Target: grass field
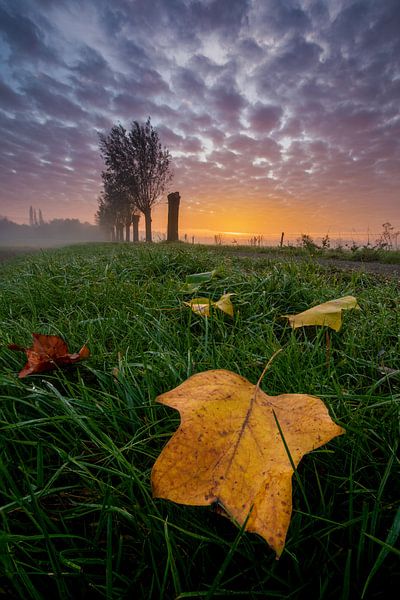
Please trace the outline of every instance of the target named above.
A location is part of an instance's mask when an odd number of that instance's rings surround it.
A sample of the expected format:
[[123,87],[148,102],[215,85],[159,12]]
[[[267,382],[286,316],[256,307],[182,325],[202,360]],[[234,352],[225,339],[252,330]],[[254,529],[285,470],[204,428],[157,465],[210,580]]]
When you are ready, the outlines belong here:
[[[400,321],[398,280],[342,271],[323,270],[311,261],[301,263],[246,259],[192,246],[94,244],[40,252],[2,263],[0,273],[0,598],[147,599],[201,598],[386,599],[400,584],[399,538],[400,529],[399,427],[400,401]],[[285,550],[278,562],[265,542],[255,534],[244,533],[209,507],[187,507],[151,497],[150,476],[152,465],[179,423],[178,413],[155,402],[156,396],[182,383],[189,375],[217,367],[235,371],[255,383],[273,352],[281,349],[261,385],[266,394],[301,392],[321,397],[335,420],[348,432],[303,458],[293,483],[293,513]],[[92,357],[76,366],[22,379],[17,376],[25,361],[24,355],[7,349],[10,343],[30,346],[32,332],[61,335],[74,353],[86,342]],[[281,315],[298,312],[321,302],[349,294],[356,295],[362,311],[346,311],[341,332],[332,332],[329,355],[324,329],[291,330]],[[235,318],[214,312],[208,320],[194,314],[182,302],[190,298],[179,291],[186,275],[219,267],[220,277],[205,285],[200,295],[218,299],[223,292],[234,292]]]

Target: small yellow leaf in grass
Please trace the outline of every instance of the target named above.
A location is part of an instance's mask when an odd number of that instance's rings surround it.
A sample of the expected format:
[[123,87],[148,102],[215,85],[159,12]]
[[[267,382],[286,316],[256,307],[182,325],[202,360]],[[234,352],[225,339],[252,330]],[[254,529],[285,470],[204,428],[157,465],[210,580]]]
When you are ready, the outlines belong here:
[[210,305],[213,302],[207,298],[201,297],[192,299],[188,302],[183,302],[190,307],[194,313],[204,316],[210,316]]
[[234,311],[233,305],[230,299],[231,296],[235,294],[232,293],[229,293],[222,295],[220,299],[216,302],[214,304],[216,307],[230,316],[233,317]]
[[284,315],[289,321],[292,328],[294,329],[305,326],[311,326],[315,325],[322,326],[327,326],[336,331],[340,330],[342,323],[342,310],[355,309],[360,309],[360,308],[355,297],[351,296],[346,296],[341,298],[333,300],[320,304],[305,311],[294,315]]
[[174,389],[159,396],[156,400],[179,411],[181,419],[179,428],[164,448],[153,467],[151,476],[153,495],[186,505],[209,505],[215,503],[240,525],[246,524],[245,529],[261,535],[279,557],[283,550],[292,512],[292,475],[303,455],[329,442],[333,437],[343,434],[344,430],[332,421],[324,404],[319,398],[303,394],[285,394],[270,397],[239,374],[225,370],[211,370],[192,376]]
[[213,306],[217,308],[232,317],[233,317],[234,311],[233,305],[230,298],[235,293],[228,293],[221,296],[219,300],[215,302],[208,298],[202,297],[194,298],[187,302],[184,302],[184,304],[190,307],[194,313],[198,314],[202,316],[210,317],[210,307]]

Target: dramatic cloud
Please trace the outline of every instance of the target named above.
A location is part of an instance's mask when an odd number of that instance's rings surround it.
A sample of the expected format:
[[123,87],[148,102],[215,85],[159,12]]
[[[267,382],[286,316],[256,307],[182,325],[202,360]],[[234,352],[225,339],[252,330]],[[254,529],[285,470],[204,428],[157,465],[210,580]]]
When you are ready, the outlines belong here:
[[[48,0],[0,0],[0,47],[3,60],[0,71],[0,126],[2,143],[0,153],[0,214],[26,223],[30,204],[41,208],[46,218],[73,216],[93,222],[101,183],[102,162],[98,150],[98,132],[107,132],[113,124],[151,118],[163,142],[171,151],[175,176],[170,189],[181,191],[183,228],[269,233],[283,230],[297,232],[379,229],[385,220],[400,228],[399,192],[400,176],[400,33],[400,3],[396,0],[340,0],[331,3],[320,0],[65,0]],[[155,228],[165,229],[165,202],[155,216]]]

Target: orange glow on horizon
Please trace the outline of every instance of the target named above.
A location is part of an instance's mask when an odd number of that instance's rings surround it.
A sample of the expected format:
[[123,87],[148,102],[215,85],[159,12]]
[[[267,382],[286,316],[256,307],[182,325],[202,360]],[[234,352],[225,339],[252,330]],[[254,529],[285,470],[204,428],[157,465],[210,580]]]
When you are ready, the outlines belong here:
[[241,236],[245,236],[252,235],[248,232],[230,231],[222,231],[221,234],[224,235]]
[[[386,220],[379,216],[373,220],[366,211],[365,221],[359,207],[337,200],[335,211],[329,210],[324,202],[317,203],[313,200],[305,201],[294,199],[290,201],[277,199],[273,201],[265,200],[220,198],[210,201],[206,198],[197,204],[190,203],[181,191],[181,198],[179,218],[179,235],[181,239],[186,235],[191,238],[193,236],[199,241],[206,238],[213,243],[216,235],[224,237],[231,243],[235,238],[238,243],[247,243],[255,236],[262,236],[264,240],[275,240],[278,244],[283,232],[287,243],[296,243],[303,233],[315,238],[329,235],[331,239],[350,238],[354,234],[355,241],[365,240],[370,234],[372,242],[378,238],[385,220],[398,227],[396,219],[389,215]],[[167,232],[168,204],[164,202],[153,209],[153,231]],[[144,219],[140,218],[140,229],[144,229]]]
[[[205,230],[210,235],[217,234],[242,237],[266,234],[297,233],[301,232],[308,233],[312,230],[319,230],[323,234],[330,230],[339,230],[344,228],[335,222],[331,215],[323,214],[321,210],[313,204],[306,206],[296,203],[272,202],[225,198],[221,198],[212,204],[213,210],[207,198],[197,204],[189,203],[182,197],[181,201],[179,219],[179,230],[181,234],[194,232],[192,233],[202,235]],[[165,202],[153,208],[153,226],[155,230],[162,231],[166,230],[168,208]],[[345,220],[349,223],[346,229],[351,229],[349,214]]]
[[[308,200],[280,198],[269,199],[264,197],[256,198],[250,197],[246,199],[238,193],[234,196],[215,195],[211,196],[209,192],[202,197],[194,199],[182,189],[179,218],[179,234],[182,239],[185,234],[191,237],[202,238],[212,238],[219,235],[246,241],[261,234],[266,239],[276,239],[283,231],[286,239],[299,237],[302,233],[314,236],[328,235],[337,237],[354,234],[370,235],[373,242],[381,231],[383,222],[390,221],[395,229],[399,229],[399,224],[394,215],[373,216],[366,211],[361,214],[359,205],[353,205],[339,198],[336,202],[335,211],[329,210],[325,202],[316,203],[313,199]],[[57,206],[44,209],[43,214],[45,221],[60,218],[75,218],[95,224],[96,201],[86,198],[84,204],[81,200],[70,203],[63,211]],[[165,197],[152,211],[152,228],[155,235],[162,236],[167,232],[168,205]],[[9,214],[12,221],[26,224],[28,220],[28,209],[20,214]],[[144,217],[140,217],[139,230],[144,232]]]

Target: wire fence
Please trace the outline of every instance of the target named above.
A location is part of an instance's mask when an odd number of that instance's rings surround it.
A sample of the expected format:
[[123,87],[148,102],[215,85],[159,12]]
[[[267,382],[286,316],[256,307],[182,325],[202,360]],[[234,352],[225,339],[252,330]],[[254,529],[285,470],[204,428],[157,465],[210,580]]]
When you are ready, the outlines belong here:
[[371,248],[384,247],[388,249],[396,250],[400,249],[400,232],[389,232],[386,235],[382,232],[331,232],[327,234],[315,233],[285,233],[247,234],[219,233],[212,236],[208,236],[183,234],[180,239],[184,242],[191,243],[217,245],[240,245],[266,247],[287,246],[305,246],[314,244],[319,247],[334,248],[355,249],[364,247]]

